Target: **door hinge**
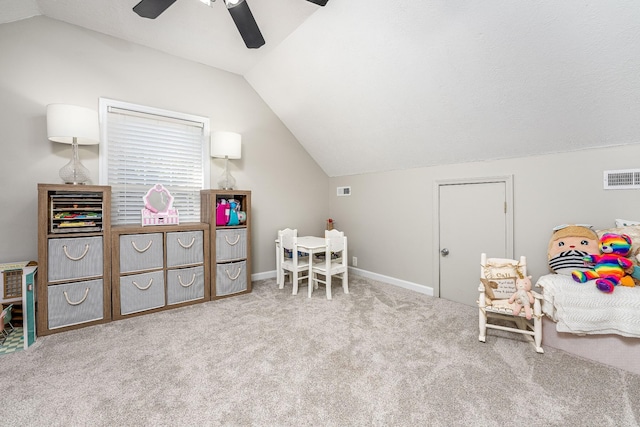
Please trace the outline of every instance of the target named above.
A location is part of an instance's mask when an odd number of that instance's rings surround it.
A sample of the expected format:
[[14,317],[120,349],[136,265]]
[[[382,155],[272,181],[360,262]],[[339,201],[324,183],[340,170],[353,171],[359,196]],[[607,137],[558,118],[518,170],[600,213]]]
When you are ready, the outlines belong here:
[[507,203],[505,200],[504,205],[504,212],[506,215],[507,211]]

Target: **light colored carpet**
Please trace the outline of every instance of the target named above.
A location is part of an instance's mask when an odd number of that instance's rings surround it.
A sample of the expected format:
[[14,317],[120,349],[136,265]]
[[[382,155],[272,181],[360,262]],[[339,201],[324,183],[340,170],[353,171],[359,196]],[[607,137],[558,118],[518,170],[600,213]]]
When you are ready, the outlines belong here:
[[352,275],[349,296],[334,282],[334,300],[327,301],[321,288],[308,300],[305,287],[292,297],[290,284],[280,291],[273,280],[255,281],[253,293],[39,338],[31,349],[0,357],[3,387],[0,396],[3,425],[42,426],[148,426],[152,425],[243,426],[634,426],[640,425],[640,376],[582,359],[548,347],[542,356],[520,335],[490,331],[486,344],[478,342],[476,309]]

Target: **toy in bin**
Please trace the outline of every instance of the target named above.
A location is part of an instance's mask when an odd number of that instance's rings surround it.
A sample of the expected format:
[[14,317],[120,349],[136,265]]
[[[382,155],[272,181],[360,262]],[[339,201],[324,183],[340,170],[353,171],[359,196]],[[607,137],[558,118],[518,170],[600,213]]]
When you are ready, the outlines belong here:
[[141,226],[179,224],[179,215],[178,210],[173,207],[173,202],[174,198],[166,188],[161,184],[156,184],[151,187],[143,197],[144,206],[141,210]]
[[239,200],[233,199],[218,199],[216,205],[216,226],[234,226],[242,224],[246,222],[246,212],[241,211],[241,204]]
[[[292,258],[292,250],[284,248],[285,256],[284,254],[285,258]],[[308,256],[308,254],[304,252],[300,251],[298,251],[298,257],[301,258]]]
[[216,206],[216,226],[223,226],[227,224],[229,216],[229,205],[226,199],[218,199]]

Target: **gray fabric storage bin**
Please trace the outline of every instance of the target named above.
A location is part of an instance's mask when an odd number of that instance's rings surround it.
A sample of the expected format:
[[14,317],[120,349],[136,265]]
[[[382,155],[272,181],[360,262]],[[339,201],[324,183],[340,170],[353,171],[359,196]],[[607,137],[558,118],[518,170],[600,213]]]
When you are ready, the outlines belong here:
[[103,279],[48,286],[47,292],[48,308],[48,319],[49,329],[53,329],[98,320],[103,319]]
[[217,264],[216,285],[216,295],[219,296],[227,295],[248,290],[247,289],[247,282],[246,261],[221,264]]
[[167,300],[168,304],[175,304],[204,298],[204,266],[197,267],[167,270]]
[[216,261],[221,262],[239,260],[247,257],[247,232],[246,228],[239,228],[237,229],[228,229],[224,230],[218,229],[216,232]]
[[203,263],[203,231],[186,231],[184,232],[168,232],[166,236],[167,260],[167,266],[172,267],[199,264]]
[[84,237],[52,239],[48,239],[48,281],[51,282],[63,280],[69,280],[94,277],[98,277],[103,275],[103,236],[96,236],[94,237]]
[[164,270],[154,272],[138,274],[126,276],[120,278],[120,299],[121,315],[128,314],[165,306],[165,293]]
[[163,237],[163,233],[150,233],[146,234],[128,234],[120,236],[120,272],[123,273],[148,270],[163,267],[164,260]]

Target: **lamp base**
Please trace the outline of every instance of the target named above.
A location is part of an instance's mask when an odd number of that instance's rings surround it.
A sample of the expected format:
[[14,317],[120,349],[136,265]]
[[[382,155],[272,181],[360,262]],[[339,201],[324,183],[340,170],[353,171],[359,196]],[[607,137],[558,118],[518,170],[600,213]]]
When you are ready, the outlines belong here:
[[81,185],[85,184],[90,178],[90,171],[80,162],[78,150],[78,145],[75,141],[72,145],[72,158],[67,164],[60,169],[59,175],[66,184]]
[[228,172],[222,174],[218,181],[218,188],[220,189],[227,190],[231,190],[235,188],[236,182],[235,178],[229,173]]
[[229,190],[233,190],[236,184],[236,180],[229,171],[228,164],[228,156],[225,159],[225,168],[222,174],[218,180],[218,189]]

